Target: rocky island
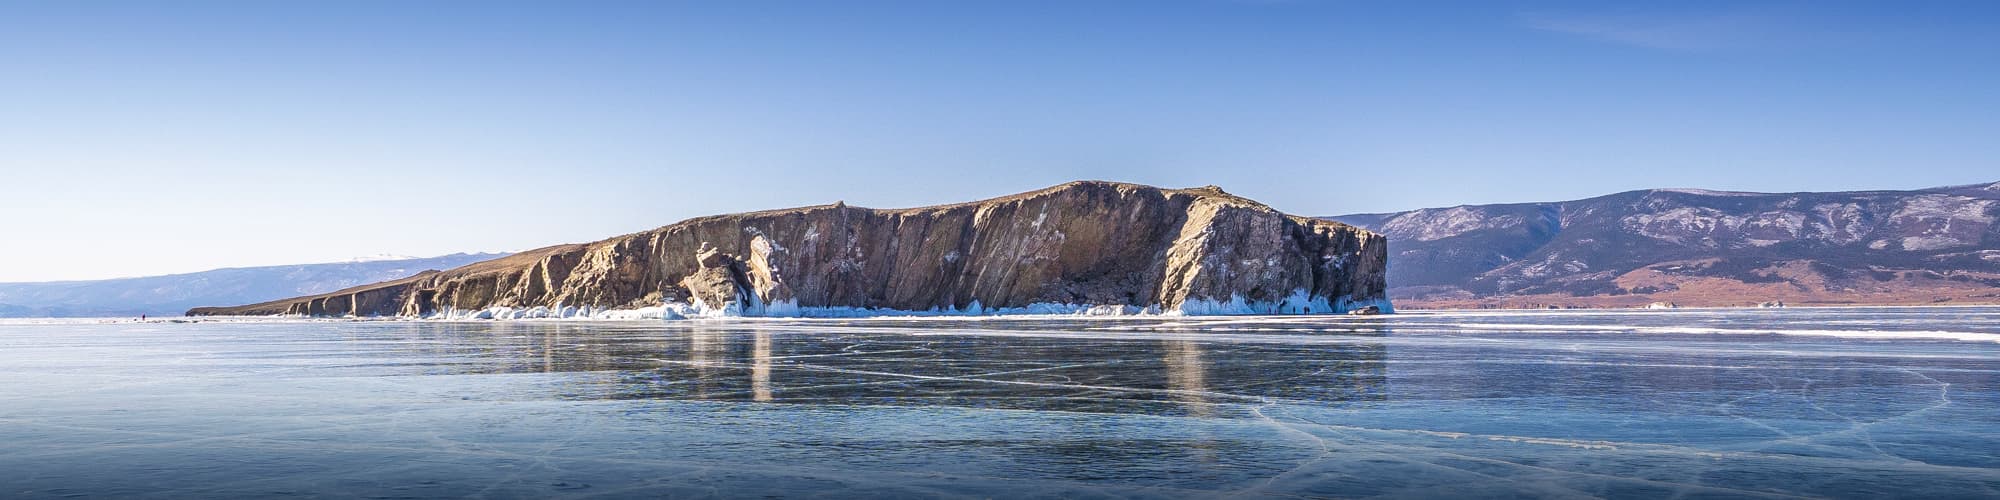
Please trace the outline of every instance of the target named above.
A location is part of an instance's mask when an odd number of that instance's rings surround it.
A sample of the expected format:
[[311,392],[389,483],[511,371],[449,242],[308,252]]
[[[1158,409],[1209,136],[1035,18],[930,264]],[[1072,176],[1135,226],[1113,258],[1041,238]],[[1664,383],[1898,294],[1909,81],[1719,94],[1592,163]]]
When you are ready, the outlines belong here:
[[188,315],[398,316],[407,317],[545,317],[602,316],[609,311],[640,311],[659,316],[818,316],[920,311],[956,313],[1037,312],[1232,314],[1298,314],[1390,309],[1386,296],[1387,241],[1383,236],[1339,222],[1289,215],[1214,187],[1167,189],[1123,183],[1082,181],[984,201],[906,209],[868,209],[844,203],[690,219],[664,227],[589,243],[552,246],[456,268],[322,294],[241,306],[194,308]]

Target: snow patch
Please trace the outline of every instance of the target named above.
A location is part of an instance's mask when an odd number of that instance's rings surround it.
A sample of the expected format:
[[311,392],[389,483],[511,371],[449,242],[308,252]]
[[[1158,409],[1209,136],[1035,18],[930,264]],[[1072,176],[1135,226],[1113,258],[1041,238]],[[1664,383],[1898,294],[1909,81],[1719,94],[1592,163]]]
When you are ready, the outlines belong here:
[[1734,197],[1757,196],[1761,196],[1761,193],[1722,191],[1688,188],[1667,188],[1665,189],[1656,189],[1657,192],[1665,192],[1709,196]]
[[1591,269],[1587,263],[1579,260],[1563,260],[1563,255],[1558,252],[1552,252],[1539,262],[1531,264],[1524,262],[1507,266],[1517,275],[1528,278],[1537,278],[1580,273]]
[[1959,246],[1967,244],[1955,238],[1940,236],[1919,236],[1902,238],[1902,249],[1910,251],[1922,251],[1935,250]]
[[1621,226],[1628,230],[1647,237],[1679,244],[1686,242],[1690,236],[1703,236],[1712,234],[1719,229],[1733,229],[1743,224],[1744,218],[1731,216],[1718,210],[1702,207],[1679,207],[1656,213],[1636,214],[1621,219]]
[[1782,211],[1770,211],[1753,215],[1745,219],[1742,224],[1744,229],[1757,228],[1770,228],[1782,231],[1789,237],[1796,238],[1800,235],[1805,226],[1805,215],[1801,213]]
[[1996,219],[1989,213],[1990,209],[2000,202],[1993,200],[1981,200],[1968,197],[1935,194],[1918,196],[1907,199],[1903,206],[1888,218],[1893,222],[1921,221],[1927,219],[1959,220],[1983,223],[1991,223]]
[[356,257],[348,260],[349,263],[355,263],[376,262],[419,259],[419,257],[404,255],[384,253],[366,256]]
[[1447,238],[1477,230],[1508,228],[1523,224],[1526,220],[1519,216],[1505,215],[1489,217],[1480,210],[1464,206],[1441,209],[1421,209],[1391,218],[1381,224],[1381,232],[1400,239],[1405,238],[1421,241],[1430,241]]
[[1823,233],[1822,239],[1834,243],[1844,245],[1858,242],[1865,238],[1873,229],[1867,222],[1862,206],[1855,203],[1827,203],[1814,206],[1814,213],[1825,223],[1815,222],[1811,226]]

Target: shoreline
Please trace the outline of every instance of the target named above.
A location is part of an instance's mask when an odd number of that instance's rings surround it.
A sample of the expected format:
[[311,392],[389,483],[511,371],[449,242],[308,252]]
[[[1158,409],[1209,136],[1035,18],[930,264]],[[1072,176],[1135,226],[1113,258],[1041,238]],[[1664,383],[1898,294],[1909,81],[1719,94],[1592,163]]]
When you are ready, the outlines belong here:
[[1898,305],[1869,304],[1865,305],[1809,305],[1778,307],[1729,306],[1662,308],[1627,307],[1607,308],[1438,308],[1434,309],[1397,307],[1394,313],[1378,315],[1356,315],[1325,313],[1305,314],[1244,314],[1222,315],[1146,314],[1098,315],[1078,313],[1015,313],[978,315],[900,314],[837,316],[703,316],[671,320],[651,318],[558,317],[491,319],[382,316],[313,317],[290,315],[258,316],[172,316],[152,317],[142,320],[135,317],[40,317],[0,318],[0,325],[61,324],[169,324],[235,322],[429,322],[452,323],[525,322],[558,323],[615,323],[656,322],[670,324],[685,322],[707,323],[868,320],[941,321],[1030,320],[1099,320],[1192,319],[1197,320],[1243,318],[1338,318],[1363,320],[1406,315],[1420,316],[1438,313],[1542,313],[1546,314],[1641,313],[1668,314],[1679,312],[1806,309],[1817,310],[1851,309],[1864,310],[1891,309],[1959,309],[2000,308],[2000,304],[1944,304]]
[[1653,308],[1645,306],[1570,307],[1428,307],[1407,305],[1399,303],[1397,312],[1430,311],[1629,311],[1634,310],[1657,311],[1688,310],[1788,309],[1867,308],[1955,308],[2000,307],[2000,301],[1990,303],[1952,303],[1948,304],[1936,303],[1910,304],[1827,304],[1823,303],[1789,304],[1777,307],[1762,307],[1754,305],[1708,306],[1680,306],[1668,308]]

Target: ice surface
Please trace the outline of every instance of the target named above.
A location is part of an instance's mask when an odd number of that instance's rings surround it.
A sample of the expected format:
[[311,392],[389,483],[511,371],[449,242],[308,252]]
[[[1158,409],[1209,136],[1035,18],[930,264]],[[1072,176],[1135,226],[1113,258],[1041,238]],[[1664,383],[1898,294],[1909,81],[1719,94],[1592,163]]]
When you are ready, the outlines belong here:
[[1462,323],[1455,326],[1471,330],[1503,330],[1549,332],[1571,332],[1710,335],[1798,335],[1880,340],[1923,339],[1989,342],[2000,342],[2000,333],[1970,331],[1854,329],[1834,329],[1779,327],[1759,328],[1723,328],[1709,327],[1548,324],[1502,323],[1498,324],[1480,323]]
[[[194,323],[0,322],[0,480],[11,497],[265,497],[269,496],[502,497],[810,496],[815,497],[1993,497],[2000,488],[2000,343],[2000,308],[1794,308],[1767,310],[1412,312],[1391,316],[958,316],[839,319],[750,318],[694,321],[488,321],[466,322],[196,319]],[[603,312],[560,307],[512,315],[594,316]]]

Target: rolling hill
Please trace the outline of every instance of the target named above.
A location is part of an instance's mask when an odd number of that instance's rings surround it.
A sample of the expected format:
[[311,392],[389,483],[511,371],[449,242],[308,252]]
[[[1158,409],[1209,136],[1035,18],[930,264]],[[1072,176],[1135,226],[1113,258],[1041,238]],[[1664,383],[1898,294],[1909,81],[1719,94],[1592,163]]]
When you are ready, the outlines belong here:
[[1401,307],[1619,307],[1664,302],[1685,306],[1740,306],[1771,302],[1794,304],[1937,304],[2000,303],[2000,195],[2000,183],[1914,190],[1804,193],[1756,193],[1674,189],[1642,190],[1566,202],[1477,205],[1327,217],[1387,235],[1391,239],[1389,281],[1391,298]]

